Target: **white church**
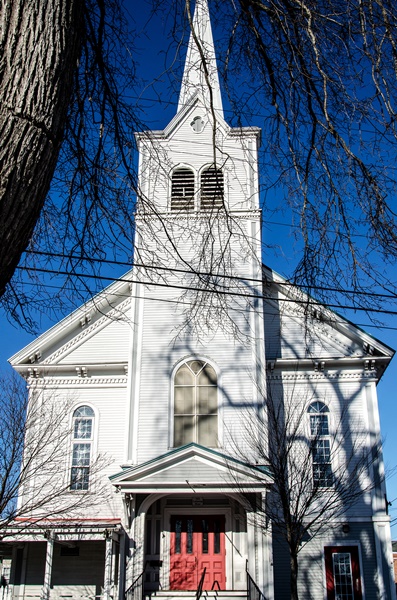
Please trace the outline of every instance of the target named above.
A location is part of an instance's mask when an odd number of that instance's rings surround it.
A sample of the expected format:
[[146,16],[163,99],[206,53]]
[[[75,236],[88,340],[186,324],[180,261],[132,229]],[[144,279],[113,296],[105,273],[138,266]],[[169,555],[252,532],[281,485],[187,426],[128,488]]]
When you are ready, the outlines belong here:
[[[283,533],[281,503],[278,515],[267,508],[280,484],[272,462],[280,429],[268,415],[269,405],[276,403],[286,428],[293,427],[295,455],[284,482],[294,503],[303,498],[309,507],[300,517],[305,533],[298,550],[298,597],[307,600],[395,600],[389,518],[384,480],[376,384],[395,353],[390,348],[314,300],[263,265],[257,155],[262,136],[259,127],[231,128],[224,117],[207,0],[197,0],[176,115],[164,130],[136,133],[139,155],[139,187],[133,269],[11,358],[12,367],[27,380],[32,410],[61,415],[55,441],[42,449],[48,457],[20,493],[21,515],[2,537],[12,553],[8,598],[136,600],[218,597],[228,600],[280,600],[291,598],[289,548]],[[352,486],[349,501],[340,484]],[[286,453],[291,436],[286,432]]]

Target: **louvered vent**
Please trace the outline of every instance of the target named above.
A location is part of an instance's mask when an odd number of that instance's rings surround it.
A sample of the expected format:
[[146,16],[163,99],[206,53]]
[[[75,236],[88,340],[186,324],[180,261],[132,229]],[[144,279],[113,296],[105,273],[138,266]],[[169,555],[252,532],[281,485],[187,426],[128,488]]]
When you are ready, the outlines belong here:
[[222,170],[211,167],[202,172],[201,179],[201,209],[206,210],[210,210],[214,208],[221,208],[224,204],[224,180]]
[[181,168],[175,170],[172,175],[171,198],[171,211],[190,211],[194,210],[194,172],[187,168]]

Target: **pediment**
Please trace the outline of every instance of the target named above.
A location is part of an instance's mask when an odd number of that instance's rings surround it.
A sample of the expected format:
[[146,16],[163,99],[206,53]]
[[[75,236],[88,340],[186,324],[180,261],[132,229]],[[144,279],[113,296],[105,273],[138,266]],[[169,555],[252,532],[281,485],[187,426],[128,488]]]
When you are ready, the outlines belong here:
[[[204,116],[207,123],[203,133],[205,136],[205,129],[207,129],[209,139],[212,139],[212,116],[210,111],[206,105],[202,95],[196,91],[191,97],[187,103],[173,118],[163,131],[166,138],[172,139],[181,129],[187,122],[189,125],[189,131],[191,134],[190,123],[196,112],[197,112]],[[226,122],[221,114],[216,114],[216,124],[218,133],[221,131],[224,136],[230,131],[230,127]]]
[[122,281],[116,281],[90,300],[84,304],[9,359],[14,368],[21,372],[29,368],[45,370],[70,364],[84,364],[88,362],[101,363],[101,352],[106,351],[106,363],[114,363],[126,361],[128,352],[128,337],[130,333],[130,325],[128,317],[131,301],[128,280],[130,272],[124,276]]
[[376,360],[386,366],[394,354],[393,350],[340,315],[317,301],[270,269],[265,266],[264,297],[264,310],[266,353],[268,360],[313,361],[334,361],[335,364],[343,360],[350,361]]
[[250,491],[263,491],[265,487],[273,483],[268,469],[246,464],[230,456],[225,455],[215,450],[205,448],[196,444],[189,445],[173,450],[146,463],[126,469],[110,478],[113,484],[122,491],[131,493],[164,491],[195,492],[206,493],[224,490],[231,492]]

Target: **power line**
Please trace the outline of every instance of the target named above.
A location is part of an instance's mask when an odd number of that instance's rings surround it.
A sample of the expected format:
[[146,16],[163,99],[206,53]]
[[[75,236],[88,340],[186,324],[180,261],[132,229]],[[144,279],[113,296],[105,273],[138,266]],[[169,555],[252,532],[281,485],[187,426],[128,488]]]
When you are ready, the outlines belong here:
[[[92,279],[105,281],[143,284],[141,285],[183,290],[188,291],[197,292],[214,293],[218,295],[257,299],[258,300],[269,300],[270,298],[258,293],[235,292],[235,291],[211,289],[205,289],[198,287],[148,281],[142,281],[130,279],[109,277],[110,276],[99,276],[91,274],[87,274],[47,269],[34,267],[29,269],[25,267],[17,267],[18,270],[22,270],[38,272],[56,275],[74,276],[84,279]],[[285,298],[278,298],[274,301],[279,302],[297,304],[307,306],[325,306],[331,309],[360,311],[377,314],[397,315],[397,311],[351,306],[339,304],[329,304],[325,305],[309,298],[306,300],[300,300]]]
[[[188,306],[192,306],[196,303],[179,299],[163,298],[151,296],[149,300],[171,304]],[[366,328],[370,328],[394,331],[397,331],[397,327],[395,327],[384,325],[376,325],[369,323],[355,323],[356,327]],[[113,295],[120,299],[134,298],[137,299],[145,299],[144,295],[134,294],[129,294],[117,293]],[[80,289],[76,288],[76,285],[68,288],[68,291],[81,293],[89,291],[90,294],[96,293],[92,291],[86,289],[88,288]],[[59,290],[65,290],[65,287],[61,285],[54,285],[46,283],[44,287]],[[240,313],[245,312],[245,309],[229,306],[227,310]],[[331,321],[337,324],[341,324],[345,323],[345,320],[335,318]],[[273,317],[275,312],[268,312],[264,309],[261,314]],[[283,316],[292,317],[294,313],[283,312]],[[106,291],[103,289],[95,294],[98,295]],[[36,286],[36,284],[27,282],[27,285]],[[257,309],[252,308],[253,312],[258,313]],[[96,279],[100,280],[100,276]],[[205,302],[203,304],[205,307]]]
[[[264,283],[264,279],[251,278],[225,274],[214,273],[210,271],[199,271],[161,266],[149,265],[142,263],[120,261],[108,259],[100,259],[89,257],[83,257],[76,255],[69,255],[62,253],[53,253],[41,251],[29,250],[29,253],[38,255],[83,261],[104,264],[123,266],[131,269],[135,267],[174,273],[188,274],[192,274],[203,277],[212,277],[220,279],[224,279],[248,282],[262,284]],[[393,300],[397,300],[397,294],[389,294],[372,292],[341,289],[329,286],[317,286],[310,286],[311,290],[325,291],[363,296],[377,298],[384,298]],[[280,286],[289,287],[304,287],[308,288],[309,286],[300,286],[289,281],[277,282],[272,282]],[[27,270],[32,269],[29,267],[22,267]],[[55,270],[50,272],[56,272]]]

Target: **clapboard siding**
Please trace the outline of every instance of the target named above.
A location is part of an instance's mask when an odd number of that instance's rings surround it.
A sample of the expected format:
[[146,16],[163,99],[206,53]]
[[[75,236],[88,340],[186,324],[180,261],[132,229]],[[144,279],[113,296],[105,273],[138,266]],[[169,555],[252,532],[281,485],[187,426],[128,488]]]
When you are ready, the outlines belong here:
[[[46,542],[37,542],[39,543],[32,544],[28,546],[28,559],[26,563],[25,590],[25,596],[39,596],[44,579],[46,548]],[[24,584],[22,580],[20,584]]]
[[[119,517],[121,506],[121,498],[116,494],[109,480],[109,476],[120,470],[120,465],[125,461],[125,447],[127,412],[127,387],[121,387],[113,388],[96,386],[94,387],[75,389],[71,392],[63,391],[64,396],[58,395],[56,399],[59,404],[64,397],[66,411],[64,425],[71,433],[63,442],[66,449],[57,462],[63,461],[57,465],[50,485],[56,485],[56,476],[60,479],[60,486],[68,485],[70,474],[72,443],[73,445],[71,425],[73,412],[78,407],[86,404],[92,407],[95,412],[93,441],[91,458],[95,466],[99,457],[101,468],[98,482],[91,482],[91,490],[95,495],[92,499],[92,505],[93,515],[87,508],[89,499],[77,500],[77,507],[68,513],[68,518],[80,516],[86,519],[91,517],[106,519]],[[55,502],[58,507],[61,499],[56,497]],[[52,448],[46,448],[50,454]],[[67,500],[70,507],[71,501]],[[75,492],[69,492],[72,496]]]
[[325,335],[332,332],[329,328],[324,329],[322,325],[312,321],[305,322],[303,317],[299,318],[288,316],[287,311],[281,315],[280,330],[281,353],[283,358],[302,358],[306,357],[323,358],[339,357],[351,355],[357,348],[351,345],[350,341],[340,335],[338,340]]
[[349,533],[343,535],[341,531],[342,523],[335,523],[303,547],[299,554],[299,563],[300,571],[298,584],[300,593],[306,600],[323,600],[326,592],[325,583],[324,546],[337,545],[358,545],[362,558],[361,573],[364,583],[365,599],[375,599],[379,598],[377,590],[377,568],[375,552],[375,541],[372,523],[362,522],[349,522],[350,529]]
[[[79,556],[61,556],[62,544],[56,542],[54,546],[53,563],[51,583],[51,598],[64,597],[78,598],[99,596],[102,592],[104,579],[105,541],[99,542],[76,542],[79,549]],[[46,543],[29,544],[24,597],[40,597],[44,579]]]
[[80,341],[78,346],[73,348],[60,359],[59,364],[75,364],[98,363],[124,362],[128,361],[129,340],[131,332],[131,325],[129,320],[126,316],[124,319],[116,320],[109,318],[104,327],[99,331],[94,331],[91,336]]
[[105,550],[105,541],[97,542],[78,542],[79,556],[74,557],[61,555],[61,544],[55,544],[54,551],[54,558],[52,576],[52,588],[57,596],[85,597],[94,595],[99,596],[103,590],[104,576]]
[[[222,475],[219,469],[215,468],[196,459],[192,459],[171,468],[163,470],[161,474],[161,482],[172,482],[179,481],[185,483],[187,479],[193,482],[203,482],[214,483],[218,482],[222,479]],[[158,481],[158,474],[148,476],[144,479],[147,483],[151,481]],[[225,480],[230,479],[230,475],[226,467],[223,476]]]
[[[157,153],[148,151],[148,159],[141,172],[141,183],[144,190],[155,202],[159,209],[166,210],[169,205],[170,176],[173,168],[179,166],[188,166],[194,170],[196,178],[196,192],[199,186],[199,172],[205,165],[211,165],[214,161],[212,129],[207,117],[207,123],[202,133],[198,135],[193,134],[190,124],[193,117],[188,116],[178,129],[167,139],[157,140]],[[218,124],[217,129],[217,164],[222,167],[225,183],[225,205],[232,209],[258,207],[257,185],[255,189],[254,199],[251,188],[253,180],[256,176],[256,140],[254,135],[243,137],[232,137],[227,134],[227,130]],[[200,114],[199,108],[194,114]],[[223,160],[226,155],[228,160]]]
[[[178,362],[188,357],[200,356],[212,362],[218,372],[219,398],[223,408],[223,416],[225,423],[220,422],[220,426],[228,427],[241,418],[239,412],[245,404],[252,402],[253,390],[252,373],[252,349],[249,345],[244,348],[218,331],[207,344],[202,344],[195,338],[186,337],[174,340],[169,330],[169,324],[176,328],[181,321],[180,315],[175,315],[173,305],[164,303],[161,312],[161,323],[159,323],[158,302],[146,300],[144,311],[141,368],[141,383],[139,399],[139,434],[138,445],[139,449],[138,462],[142,462],[166,451],[169,446],[170,411],[172,398],[171,377],[173,370]],[[155,435],[156,445],[153,444],[153,434]]]

